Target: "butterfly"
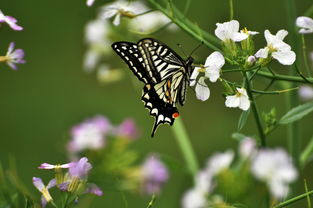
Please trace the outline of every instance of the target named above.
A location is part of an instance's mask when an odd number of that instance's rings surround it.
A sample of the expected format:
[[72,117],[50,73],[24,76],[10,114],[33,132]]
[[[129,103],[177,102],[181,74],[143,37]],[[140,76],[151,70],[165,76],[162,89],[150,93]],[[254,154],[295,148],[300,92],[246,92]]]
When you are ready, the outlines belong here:
[[182,106],[184,105],[186,98],[186,91],[190,81],[190,76],[194,68],[192,65],[194,59],[190,56],[187,60],[182,59],[178,54],[162,42],[152,38],[140,39],[137,43],[122,41],[113,43],[112,48],[127,64],[136,77],[145,84],[143,90],[141,99],[144,103],[145,107],[150,110],[150,115],[156,118],[152,130],[151,137],[153,137],[157,129],[160,124],[166,124],[173,125],[175,118],[179,117],[179,113],[177,107],[178,102]]

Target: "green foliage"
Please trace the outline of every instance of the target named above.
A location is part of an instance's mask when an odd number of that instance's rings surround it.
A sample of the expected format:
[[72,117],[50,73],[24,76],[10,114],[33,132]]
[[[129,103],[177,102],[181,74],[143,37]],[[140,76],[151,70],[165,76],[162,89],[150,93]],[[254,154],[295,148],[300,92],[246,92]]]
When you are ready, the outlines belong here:
[[305,116],[313,111],[313,102],[308,102],[308,103],[301,105],[298,106],[293,108],[289,111],[279,120],[279,124],[288,124],[292,123],[301,119]]

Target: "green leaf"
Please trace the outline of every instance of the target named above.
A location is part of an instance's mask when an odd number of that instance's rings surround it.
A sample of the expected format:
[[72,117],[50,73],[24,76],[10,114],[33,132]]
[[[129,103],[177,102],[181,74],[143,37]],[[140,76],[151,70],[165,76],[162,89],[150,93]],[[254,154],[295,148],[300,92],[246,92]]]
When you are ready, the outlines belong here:
[[309,159],[313,157],[313,137],[312,137],[309,143],[303,151],[300,156],[300,161],[301,167],[304,167],[305,165],[309,160]]
[[233,133],[232,136],[232,138],[239,142],[248,136],[245,135],[240,133],[235,132],[237,133]]
[[240,131],[245,125],[247,121],[248,117],[250,113],[250,108],[246,111],[244,111],[242,112],[238,122],[237,130]]
[[313,102],[311,102],[301,105],[298,106],[292,109],[288,112],[280,119],[279,124],[289,124],[293,122],[297,121],[301,119],[306,115],[312,112],[313,110]]

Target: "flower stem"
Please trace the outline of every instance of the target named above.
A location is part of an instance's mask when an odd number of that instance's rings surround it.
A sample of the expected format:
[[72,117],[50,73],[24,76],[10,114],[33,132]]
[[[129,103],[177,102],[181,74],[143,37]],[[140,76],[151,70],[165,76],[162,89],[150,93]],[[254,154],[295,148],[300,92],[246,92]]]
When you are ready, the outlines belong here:
[[313,194],[313,190],[312,190],[308,192],[295,197],[285,201],[275,206],[272,207],[275,208],[279,208],[286,207],[286,206],[291,204],[302,199],[306,198],[306,197],[311,195]]
[[229,0],[230,12],[230,20],[233,20],[234,16],[233,2],[233,0]]
[[309,78],[303,79],[303,78],[298,76],[284,75],[276,74],[274,75],[268,72],[260,71],[256,73],[258,74],[257,75],[271,79],[286,81],[293,82],[304,83],[313,84],[313,78]]
[[261,120],[259,114],[258,109],[256,103],[256,102],[252,93],[251,82],[250,83],[249,78],[247,72],[243,72],[246,81],[247,91],[248,95],[251,101],[251,105],[252,111],[253,112],[256,123],[258,130],[261,142],[261,147],[266,147],[266,137],[264,133]]
[[195,175],[197,172],[199,167],[198,164],[195,154],[195,153],[190,142],[189,137],[186,131],[185,127],[181,118],[177,118],[173,127],[173,131],[177,142],[182,152],[188,168],[193,175]]
[[306,53],[306,46],[305,42],[304,35],[301,36],[302,44],[302,51],[303,55],[304,63],[307,73],[307,75],[311,77],[312,75],[311,71],[309,67]]

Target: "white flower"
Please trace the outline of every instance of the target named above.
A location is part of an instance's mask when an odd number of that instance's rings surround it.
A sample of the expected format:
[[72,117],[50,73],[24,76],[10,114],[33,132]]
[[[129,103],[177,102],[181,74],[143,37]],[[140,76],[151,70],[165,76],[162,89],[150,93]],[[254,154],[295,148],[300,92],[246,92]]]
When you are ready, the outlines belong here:
[[97,20],[89,21],[85,28],[85,38],[87,43],[92,44],[110,44],[110,42],[108,39],[108,35],[110,28],[109,23],[105,20],[95,19]]
[[101,54],[98,52],[94,50],[88,50],[85,55],[84,57],[83,66],[86,71],[89,72],[93,70],[99,62],[101,57]]
[[[147,33],[152,32],[157,29],[171,22],[171,20],[166,16],[160,12],[158,11],[154,11],[156,12],[151,12],[144,15],[141,15],[131,19],[129,26],[131,29],[137,32],[143,33]],[[167,27],[172,30],[177,29],[177,25],[176,27],[175,24],[170,25],[172,26]]]
[[[197,98],[203,101],[207,100],[208,99],[210,95],[210,91],[208,87],[204,81],[206,77],[207,79],[208,77],[211,82],[216,82],[220,76],[220,71],[222,67],[225,63],[225,60],[223,56],[220,52],[214,52],[208,56],[206,60],[205,65],[201,67],[195,67],[195,68],[190,78],[191,79],[190,86],[194,86],[197,83],[196,87],[195,89]],[[196,79],[199,74],[199,72],[205,72],[205,76],[199,78],[198,83],[197,81],[196,83]]]
[[296,24],[299,28],[300,27],[299,33],[302,34],[313,33],[313,19],[309,17],[301,16],[296,19]]
[[241,156],[241,157],[246,158],[253,157],[257,152],[255,139],[254,139],[248,137],[244,138],[244,139],[240,141],[239,148],[239,152]]
[[210,157],[207,163],[207,171],[214,176],[215,175],[217,175],[222,171],[230,166],[234,158],[234,152],[231,150],[229,150],[223,153],[217,153]]
[[86,6],[90,6],[88,7],[92,6],[95,0],[87,0],[86,4],[88,5]]
[[185,208],[206,208],[207,206],[207,202],[206,193],[205,193],[200,190],[196,188],[195,188],[188,190],[184,195],[182,201],[182,207]]
[[283,39],[287,36],[288,32],[285,30],[281,30],[276,33],[276,35],[272,35],[269,30],[265,30],[264,35],[267,42],[267,46],[264,48],[259,50],[255,55],[256,57],[261,58],[267,58],[269,54],[275,59],[279,61],[281,64],[286,65],[291,65],[295,62],[296,56],[296,54],[292,51],[290,46],[284,42],[283,43]]
[[304,100],[309,100],[313,99],[313,88],[309,86],[304,85],[299,87],[301,88],[298,91],[298,93],[301,99]]
[[[249,34],[248,34],[244,32],[239,32],[239,22],[236,20],[230,20],[232,21],[221,23],[223,24],[219,23],[216,24],[217,28],[215,30],[215,35],[220,39],[225,42],[231,40],[235,42],[239,42],[249,37]],[[251,34],[254,33],[253,31]]]
[[288,189],[288,184],[296,180],[297,176],[297,171],[293,165],[291,159],[286,152],[282,149],[277,149],[273,150],[267,149],[260,150],[252,162],[252,166],[251,169],[253,174],[256,178],[261,180],[267,183],[273,196],[278,199],[284,198],[288,192],[289,188]]
[[133,2],[128,2],[124,0],[120,0],[115,2],[114,2],[102,7],[100,13],[100,18],[103,19],[108,19],[112,17],[114,17],[113,24],[117,26],[118,25],[120,24],[120,20],[121,16],[125,16],[131,18],[135,17],[136,15],[144,12],[148,10],[146,6],[140,2],[139,1]]
[[246,91],[246,89],[242,88],[235,88],[237,89],[237,93],[234,95],[230,96],[226,96],[225,106],[232,108],[238,107],[243,110],[245,111],[249,109],[250,105],[250,101]]

